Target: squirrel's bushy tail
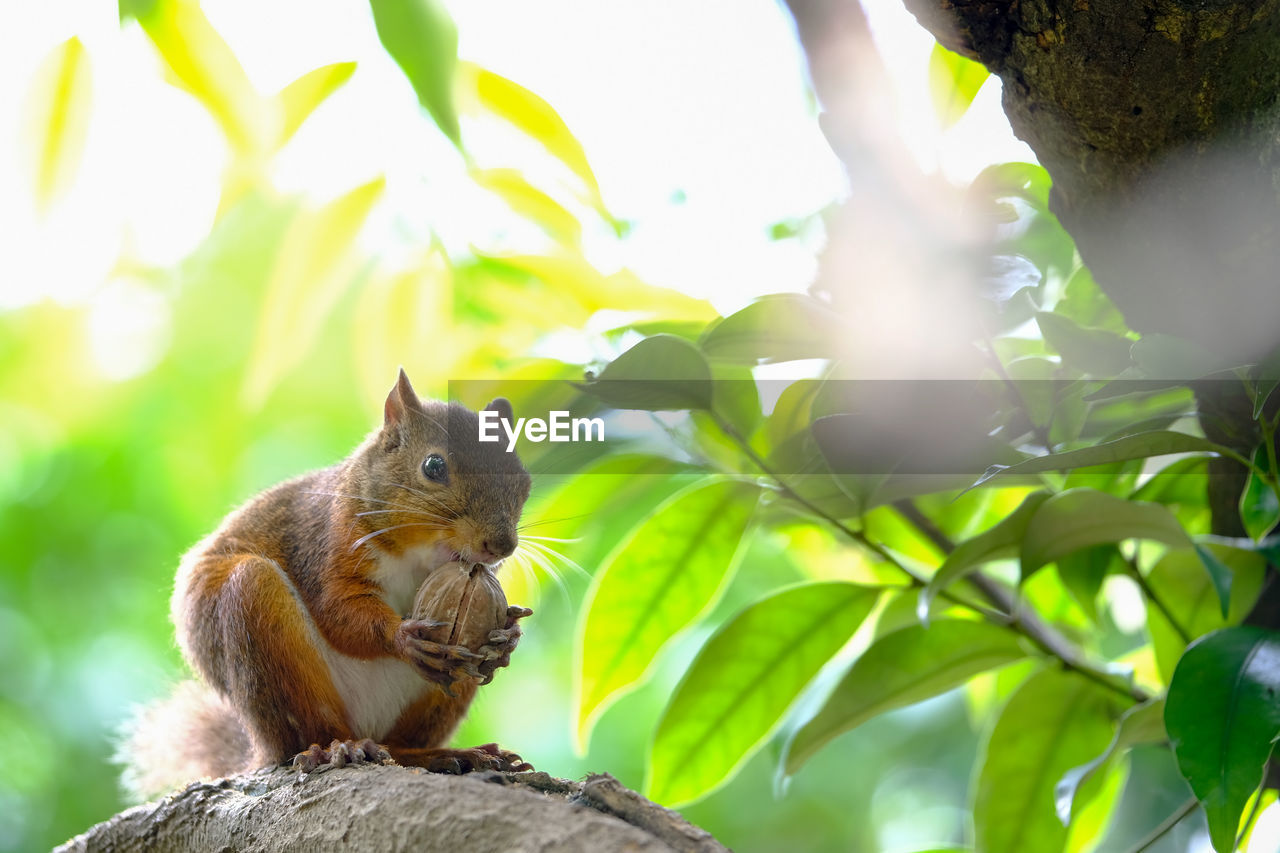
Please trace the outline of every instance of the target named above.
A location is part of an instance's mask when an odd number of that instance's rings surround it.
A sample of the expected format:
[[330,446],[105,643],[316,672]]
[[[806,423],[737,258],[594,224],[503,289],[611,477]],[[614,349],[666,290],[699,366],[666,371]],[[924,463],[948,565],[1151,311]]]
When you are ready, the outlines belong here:
[[116,759],[123,766],[122,783],[128,795],[138,803],[202,777],[221,777],[242,771],[250,752],[249,737],[235,711],[209,687],[193,679],[178,684],[170,696],[140,709],[124,727]]

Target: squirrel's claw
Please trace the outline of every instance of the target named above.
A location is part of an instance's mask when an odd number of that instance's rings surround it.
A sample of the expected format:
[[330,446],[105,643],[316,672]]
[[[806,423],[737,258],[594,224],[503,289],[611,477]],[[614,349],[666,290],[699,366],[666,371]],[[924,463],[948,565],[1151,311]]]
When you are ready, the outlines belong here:
[[303,779],[307,774],[345,767],[350,764],[389,764],[394,763],[389,751],[369,738],[357,740],[333,740],[327,750],[314,743],[306,750],[297,754],[293,760],[293,767],[299,771],[299,780]]
[[464,749],[446,749],[434,750],[435,755],[426,763],[426,769],[430,772],[458,775],[472,771],[489,770],[515,772],[525,772],[533,769],[532,765],[523,761],[520,755],[500,748],[496,743],[489,743],[477,747]]
[[485,659],[478,666],[484,678],[480,681],[481,686],[492,681],[497,668],[509,666],[511,654],[517,647],[522,631],[516,620],[532,613],[528,608],[510,607],[508,611],[508,623],[506,628],[492,631],[488,637],[489,643],[481,647],[478,651]]

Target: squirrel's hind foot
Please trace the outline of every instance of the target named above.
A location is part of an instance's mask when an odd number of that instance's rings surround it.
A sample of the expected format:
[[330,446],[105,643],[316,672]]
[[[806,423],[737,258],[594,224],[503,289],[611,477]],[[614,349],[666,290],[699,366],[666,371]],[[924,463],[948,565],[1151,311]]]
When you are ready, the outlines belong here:
[[516,753],[500,748],[496,743],[490,743],[472,748],[416,748],[394,749],[396,761],[402,765],[423,767],[430,772],[456,775],[485,770],[520,772],[532,770],[533,766],[525,761]]
[[318,744],[314,744],[306,750],[297,754],[293,760],[293,767],[300,771],[300,779],[309,773],[344,767],[351,764],[390,764],[395,763],[387,749],[369,738],[357,740],[333,740],[328,748],[323,748]]

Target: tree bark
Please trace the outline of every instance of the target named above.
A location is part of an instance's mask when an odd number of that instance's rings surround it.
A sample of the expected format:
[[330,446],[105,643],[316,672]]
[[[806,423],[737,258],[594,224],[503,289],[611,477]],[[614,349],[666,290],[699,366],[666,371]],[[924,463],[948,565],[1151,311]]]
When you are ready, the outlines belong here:
[[1190,338],[1238,363],[1256,361],[1280,338],[1280,301],[1274,294],[1280,237],[1280,3],[1276,0],[903,0],[908,8],[945,46],[979,60],[1002,79],[1004,107],[1016,134],[1030,145],[1053,179],[1052,208],[1072,236],[1100,286],[1113,298],[1135,330]]
[[477,773],[464,776],[445,776],[397,766],[356,766],[316,773],[302,778],[289,767],[191,785],[160,801],[131,808],[69,840],[57,852],[109,850],[116,851],[282,851],[348,848],[373,851],[415,850],[424,853],[482,853],[625,850],[640,853],[725,853],[726,848],[675,812],[653,804],[607,775],[592,775],[582,782],[557,779],[544,773]]

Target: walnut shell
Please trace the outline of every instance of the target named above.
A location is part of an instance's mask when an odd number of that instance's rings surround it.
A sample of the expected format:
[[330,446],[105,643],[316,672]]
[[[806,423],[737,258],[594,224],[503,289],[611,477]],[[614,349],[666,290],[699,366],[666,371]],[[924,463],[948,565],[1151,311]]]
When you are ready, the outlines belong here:
[[463,646],[475,652],[487,644],[490,632],[505,627],[508,606],[504,591],[494,573],[482,564],[469,565],[461,562],[453,562],[439,568],[425,579],[416,596],[413,607],[413,618],[440,622],[450,626],[446,635],[444,626],[440,630],[439,642]]

